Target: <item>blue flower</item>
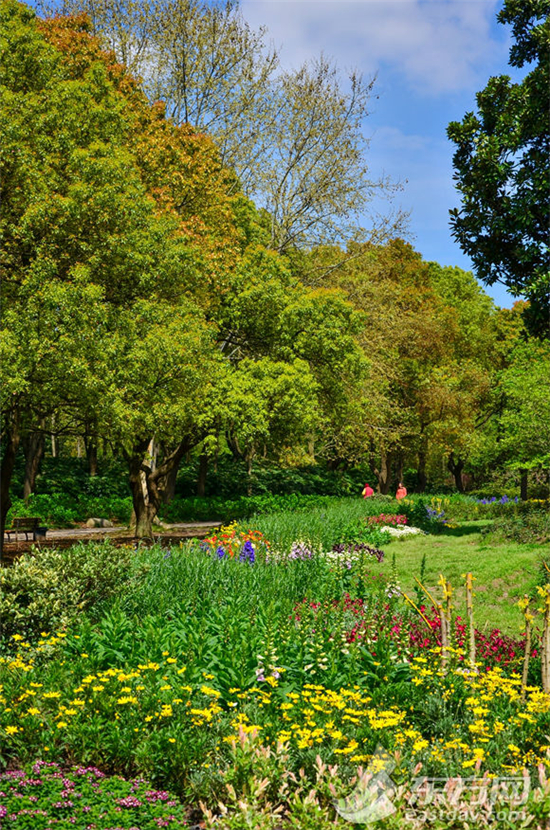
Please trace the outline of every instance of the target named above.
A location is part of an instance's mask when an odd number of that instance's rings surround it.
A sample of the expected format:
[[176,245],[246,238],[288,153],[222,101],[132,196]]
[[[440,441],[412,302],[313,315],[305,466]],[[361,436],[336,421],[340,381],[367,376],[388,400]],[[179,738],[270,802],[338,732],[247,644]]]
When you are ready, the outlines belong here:
[[226,553],[223,547],[219,546],[216,551],[216,555],[218,559],[221,559],[225,557]]
[[254,548],[250,540],[247,540],[244,544],[239,558],[241,562],[248,561],[253,565],[255,561],[255,553]]

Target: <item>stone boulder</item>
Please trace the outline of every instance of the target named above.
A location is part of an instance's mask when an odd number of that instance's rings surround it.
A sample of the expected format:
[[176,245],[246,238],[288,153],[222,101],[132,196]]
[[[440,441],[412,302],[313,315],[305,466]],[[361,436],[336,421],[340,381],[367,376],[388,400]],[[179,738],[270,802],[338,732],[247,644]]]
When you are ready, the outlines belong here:
[[91,528],[108,528],[113,527],[113,523],[107,519],[97,518],[89,518],[86,523],[86,527]]

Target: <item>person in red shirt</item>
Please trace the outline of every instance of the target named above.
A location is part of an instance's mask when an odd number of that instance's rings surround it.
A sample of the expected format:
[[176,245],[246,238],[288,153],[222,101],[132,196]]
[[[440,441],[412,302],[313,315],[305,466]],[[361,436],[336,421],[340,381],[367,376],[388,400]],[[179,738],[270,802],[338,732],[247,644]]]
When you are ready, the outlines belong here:
[[364,488],[362,492],[363,497],[366,498],[370,497],[374,495],[374,491],[372,487],[367,483]]
[[396,500],[400,500],[406,497],[407,495],[407,491],[402,482],[399,482],[396,494]]

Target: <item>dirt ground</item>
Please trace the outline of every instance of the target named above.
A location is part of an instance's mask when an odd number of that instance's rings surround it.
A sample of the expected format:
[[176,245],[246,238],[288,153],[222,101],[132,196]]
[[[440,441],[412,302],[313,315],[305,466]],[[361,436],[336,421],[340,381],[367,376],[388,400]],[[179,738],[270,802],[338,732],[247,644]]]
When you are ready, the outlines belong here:
[[139,540],[129,534],[127,527],[117,526],[110,528],[90,528],[48,529],[46,539],[35,542],[25,539],[22,533],[17,541],[4,542],[2,560],[2,565],[9,565],[19,555],[34,548],[38,550],[45,548],[66,548],[76,543],[102,540],[107,538],[111,539],[115,545],[134,544],[150,544],[155,541],[167,547],[189,538],[204,538],[220,526],[221,522],[211,522],[178,523],[164,526],[160,532],[154,534],[153,540]]

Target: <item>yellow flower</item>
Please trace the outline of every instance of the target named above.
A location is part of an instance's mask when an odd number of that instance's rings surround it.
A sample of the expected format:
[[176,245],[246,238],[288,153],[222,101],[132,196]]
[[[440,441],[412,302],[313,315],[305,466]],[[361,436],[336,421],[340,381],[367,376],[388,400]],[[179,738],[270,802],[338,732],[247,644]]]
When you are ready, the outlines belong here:
[[19,731],[19,727],[15,726],[7,726],[6,729],[6,733],[9,735],[15,734]]
[[212,688],[205,685],[203,685],[200,691],[204,694],[210,696],[216,697],[220,697],[221,693],[218,691]]

